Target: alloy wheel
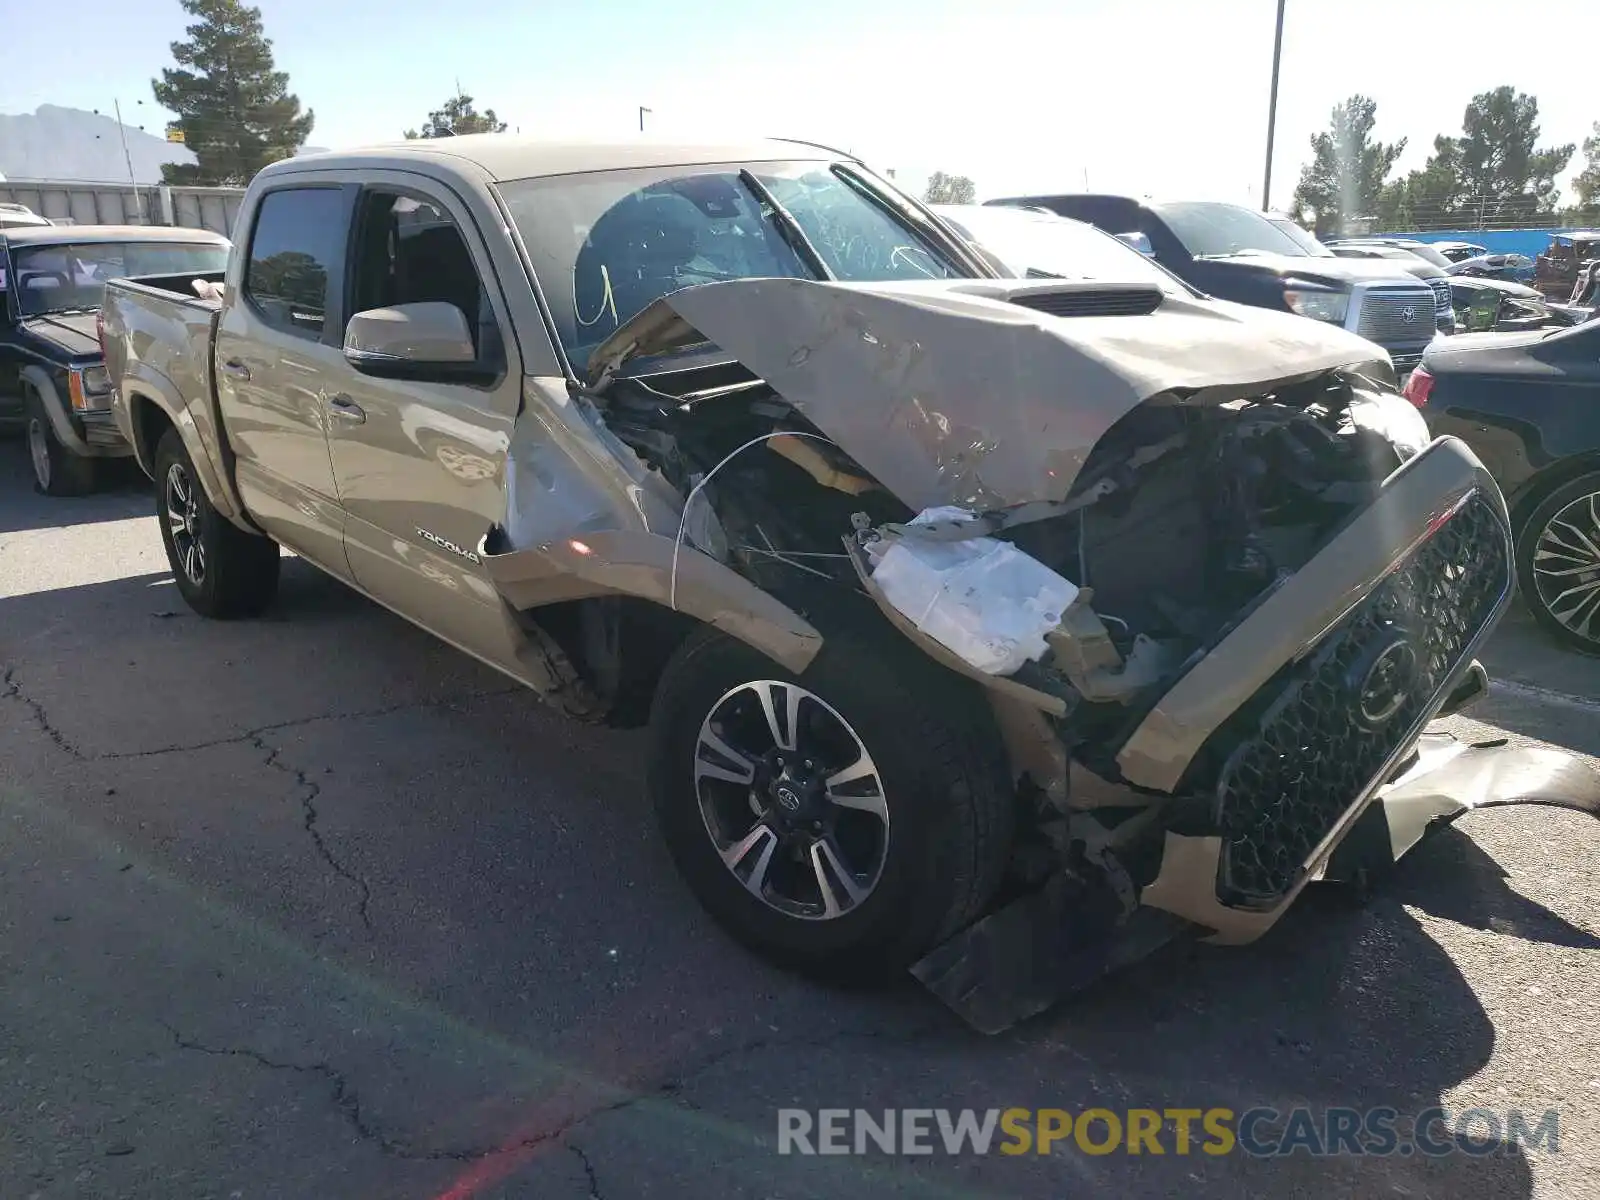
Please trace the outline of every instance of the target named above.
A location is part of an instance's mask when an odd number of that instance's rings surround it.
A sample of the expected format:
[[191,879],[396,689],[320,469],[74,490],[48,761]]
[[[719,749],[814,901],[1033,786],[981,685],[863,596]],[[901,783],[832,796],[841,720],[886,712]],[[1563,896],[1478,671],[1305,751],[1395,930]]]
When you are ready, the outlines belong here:
[[206,559],[201,537],[201,520],[198,492],[195,482],[181,463],[172,463],[167,472],[164,489],[165,514],[175,556],[189,582],[197,588],[203,584],[206,571]]
[[720,698],[700,726],[693,766],[695,790],[705,828],[725,866],[751,895],[787,917],[828,921],[856,911],[872,893],[883,871],[888,844],[889,814],[880,774],[862,739],[839,713],[811,691],[791,683],[765,680],[741,684]]
[[1577,637],[1600,645],[1600,492],[1577,497],[1554,514],[1540,532],[1535,545],[1532,568],[1539,601],[1551,617]]
[[48,491],[51,485],[52,473],[48,434],[40,417],[34,416],[29,419],[27,430],[27,439],[30,456],[36,480],[41,491]]

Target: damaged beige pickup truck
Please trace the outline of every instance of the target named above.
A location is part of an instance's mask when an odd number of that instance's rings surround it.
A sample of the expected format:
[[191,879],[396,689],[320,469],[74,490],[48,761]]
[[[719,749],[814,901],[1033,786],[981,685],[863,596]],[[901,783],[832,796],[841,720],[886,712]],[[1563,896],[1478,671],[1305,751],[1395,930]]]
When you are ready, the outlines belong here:
[[1429,437],[1376,346],[1319,323],[1209,300],[1128,250],[1121,277],[1041,280],[1005,278],[935,216],[852,159],[800,143],[559,145],[491,134],[294,159],[265,168],[250,185],[226,272],[109,284],[103,326],[117,418],[157,486],[161,531],[182,595],[208,617],[249,616],[272,600],[282,546],[584,719],[647,726],[650,785],[667,845],[698,899],[734,936],[778,961],[828,977],[911,971],[977,1028],[998,1030],[1175,936],[1246,942],[1267,930],[1310,880],[1358,878],[1390,864],[1436,822],[1486,802],[1600,803],[1593,778],[1560,754],[1461,746],[1424,729],[1487,687],[1474,655],[1513,589],[1503,497],[1465,445]]

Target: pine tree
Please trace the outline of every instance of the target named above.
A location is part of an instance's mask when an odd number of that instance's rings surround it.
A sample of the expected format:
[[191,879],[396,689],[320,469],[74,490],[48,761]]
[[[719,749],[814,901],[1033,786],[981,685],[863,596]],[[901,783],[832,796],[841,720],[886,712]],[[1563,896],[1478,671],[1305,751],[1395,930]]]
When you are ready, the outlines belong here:
[[292,156],[309,136],[315,119],[311,109],[302,114],[299,98],[287,91],[288,75],[274,69],[271,42],[263,34],[260,10],[235,0],[180,0],[183,9],[198,20],[186,28],[187,40],[170,45],[177,67],[164,69],[160,80],[151,81],[156,101],[178,116],[169,129],[181,131],[183,143],[196,156],[197,164],[163,166],[164,182],[241,186],[266,164]]
[[473,97],[462,92],[458,85],[457,94],[446,101],[441,109],[431,112],[420,132],[411,128],[404,132],[404,137],[409,140],[459,136],[488,132],[493,134],[507,130],[507,123],[500,121],[492,108],[480,113],[475,110]]

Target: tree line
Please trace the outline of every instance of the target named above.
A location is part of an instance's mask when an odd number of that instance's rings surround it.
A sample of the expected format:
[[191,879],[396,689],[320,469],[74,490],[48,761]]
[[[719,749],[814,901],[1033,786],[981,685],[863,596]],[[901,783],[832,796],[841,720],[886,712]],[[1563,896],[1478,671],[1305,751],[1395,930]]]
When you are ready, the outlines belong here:
[[1321,234],[1345,232],[1359,220],[1387,230],[1575,223],[1600,209],[1600,120],[1581,147],[1587,163],[1573,182],[1575,204],[1564,208],[1554,180],[1568,168],[1579,147],[1573,143],[1541,147],[1537,98],[1506,85],[1475,95],[1464,109],[1460,134],[1436,136],[1426,164],[1398,178],[1390,178],[1408,140],[1385,143],[1375,139],[1376,101],[1359,93],[1333,107],[1329,128],[1310,137],[1312,157],[1302,170],[1292,201],[1292,215]]
[[[1338,232],[1359,219],[1390,230],[1533,223],[1553,224],[1600,211],[1600,120],[1582,146],[1587,163],[1574,182],[1576,206],[1561,211],[1554,181],[1569,166],[1578,145],[1539,146],[1538,100],[1507,85],[1474,96],[1464,111],[1460,134],[1438,136],[1424,167],[1391,179],[1408,140],[1385,143],[1375,139],[1376,101],[1360,94],[1334,107],[1328,129],[1311,137],[1312,158],[1303,169],[1291,202],[1295,217],[1323,234]],[[312,132],[316,115],[289,90],[287,73],[277,70],[259,9],[237,0],[179,0],[193,19],[183,40],[170,45],[175,64],[151,82],[156,101],[176,115],[167,132],[194,153],[196,163],[164,165],[163,180],[170,183],[242,186],[262,167],[297,153]],[[492,108],[480,112],[458,83],[456,91],[417,128],[404,130],[404,138],[434,138],[506,130]],[[977,190],[971,178],[935,171],[928,182],[924,198],[931,203],[972,204]]]
[[[185,29],[186,39],[170,44],[175,66],[164,69],[152,85],[156,101],[177,116],[166,128],[170,139],[182,142],[195,156],[196,163],[163,165],[164,183],[216,186],[244,186],[265,165],[294,155],[305,144],[315,124],[315,113],[289,91],[287,74],[276,69],[270,39],[265,36],[260,9],[236,0],[180,0],[181,7],[195,20]],[[405,139],[448,137],[483,132],[502,132],[508,127],[490,108],[480,113],[458,84],[456,93],[430,114],[420,129],[404,130]]]

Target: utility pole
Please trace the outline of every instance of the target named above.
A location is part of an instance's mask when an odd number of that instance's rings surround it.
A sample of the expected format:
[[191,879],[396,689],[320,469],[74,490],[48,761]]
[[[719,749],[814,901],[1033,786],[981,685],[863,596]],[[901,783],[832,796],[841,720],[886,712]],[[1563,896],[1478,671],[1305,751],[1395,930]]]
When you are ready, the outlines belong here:
[[120,110],[120,101],[114,98],[114,108],[119,129],[119,134],[131,183],[133,187],[134,199],[142,221],[147,218],[143,202],[132,163]]
[[639,131],[642,133],[645,129],[645,122],[644,118],[647,113],[653,114],[653,110],[644,106],[640,106],[638,111],[639,113]]
[[1263,211],[1270,211],[1270,192],[1274,147],[1276,111],[1278,96],[1282,41],[1286,0],[1278,0],[1275,37],[1272,67],[1262,202]]

